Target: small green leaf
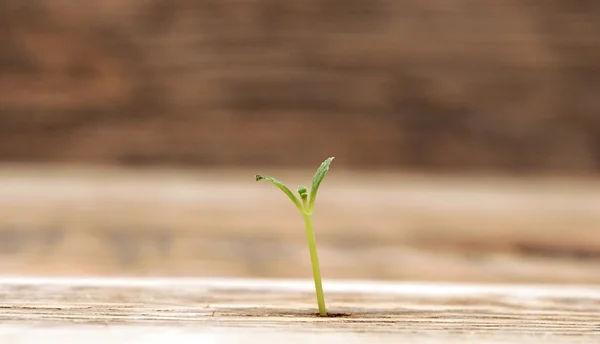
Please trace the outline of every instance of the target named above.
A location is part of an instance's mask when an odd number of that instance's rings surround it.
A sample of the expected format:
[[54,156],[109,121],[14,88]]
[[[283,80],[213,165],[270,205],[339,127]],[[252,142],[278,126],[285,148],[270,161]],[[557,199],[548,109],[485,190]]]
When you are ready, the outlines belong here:
[[330,157],[323,162],[317,170],[313,178],[311,191],[310,194],[310,199],[308,209],[309,212],[312,212],[316,200],[317,194],[319,188],[321,183],[325,177],[333,160],[336,157]]
[[264,180],[268,181],[272,183],[285,193],[299,210],[302,212],[304,211],[304,208],[298,199],[290,189],[280,181],[274,178],[268,176],[262,175],[256,175],[256,181]]
[[300,195],[301,199],[303,204],[306,205],[306,203],[308,196],[308,192],[305,186],[300,185],[297,190],[299,195]]

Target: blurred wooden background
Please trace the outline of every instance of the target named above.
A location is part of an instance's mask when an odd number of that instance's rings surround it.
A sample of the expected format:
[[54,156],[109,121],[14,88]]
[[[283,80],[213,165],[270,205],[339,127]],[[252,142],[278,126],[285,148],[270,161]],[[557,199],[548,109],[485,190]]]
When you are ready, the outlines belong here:
[[[296,209],[280,190],[269,184],[254,182],[254,170],[152,170],[41,168],[5,167],[0,174],[0,269],[5,274],[261,277],[310,278],[310,263],[302,220]],[[324,278],[494,282],[600,283],[600,182],[591,180],[483,177],[439,177],[422,175],[358,173],[340,170],[334,165],[322,186],[316,209],[315,227]],[[312,170],[272,172],[290,185],[309,184]]]
[[266,164],[306,167],[324,156],[338,155],[340,165],[355,167],[381,166],[441,170],[557,171],[563,173],[597,173],[600,167],[600,48],[600,4],[596,1],[516,1],[494,0],[477,3],[467,0],[442,1],[380,0],[230,0],[220,1],[120,0],[85,2],[74,0],[0,0],[0,160],[75,161],[141,164],[247,165]]
[[295,210],[277,189],[252,181],[255,173],[269,173],[292,184],[307,183],[318,164],[329,155],[337,158],[320,197],[316,222],[324,278],[348,278],[546,282],[599,282],[600,253],[600,97],[600,2],[591,1],[343,0],[223,0],[219,1],[117,0],[87,2],[75,0],[0,0],[0,274],[32,274],[307,277],[311,276],[303,229]]

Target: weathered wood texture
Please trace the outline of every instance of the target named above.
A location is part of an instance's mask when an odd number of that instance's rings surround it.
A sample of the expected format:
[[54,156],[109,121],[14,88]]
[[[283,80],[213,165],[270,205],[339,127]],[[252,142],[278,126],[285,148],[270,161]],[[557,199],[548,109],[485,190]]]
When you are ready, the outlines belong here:
[[268,163],[306,166],[322,155],[332,154],[345,155],[340,164],[462,169],[479,168],[519,171],[534,169],[597,173],[600,168],[600,130],[598,94],[600,90],[600,7],[597,1],[588,1],[424,0],[225,0],[221,1],[121,0],[86,2],[75,0],[0,0],[0,160],[104,161],[137,164],[170,163],[217,165]]
[[[272,174],[292,186],[309,183],[313,170],[293,172],[260,169],[244,171],[153,171],[106,169],[55,169],[4,167],[0,172],[0,271],[13,274],[74,275],[126,275],[275,277],[310,277],[310,262],[301,218],[287,198],[271,184],[253,182],[255,172]],[[600,283],[600,182],[546,179],[507,179],[488,177],[434,177],[388,174],[350,173],[333,167],[319,195],[315,224],[324,278],[407,279],[438,281]]]
[[321,318],[316,315],[312,281],[275,280],[131,279],[95,279],[11,278],[0,278],[0,338],[3,343],[72,343],[84,341],[88,343],[104,343],[109,339],[124,343],[136,342],[164,343],[196,340],[227,343],[267,341],[348,343],[399,343],[407,340],[418,343],[549,343],[576,342],[594,343],[600,341],[600,287],[542,286],[386,283],[326,281],[324,286],[330,311],[345,314],[339,317]]

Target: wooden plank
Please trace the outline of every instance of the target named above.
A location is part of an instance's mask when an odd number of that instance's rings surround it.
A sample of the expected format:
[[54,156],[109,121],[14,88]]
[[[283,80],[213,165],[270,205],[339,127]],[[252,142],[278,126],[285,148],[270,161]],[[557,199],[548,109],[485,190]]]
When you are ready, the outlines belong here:
[[[275,187],[253,182],[253,172],[269,172],[290,184],[309,183],[312,171],[278,171],[267,168],[252,170],[195,170],[191,171],[17,167],[0,167],[0,269],[5,273],[24,273],[54,275],[137,275],[299,278],[311,275],[301,220],[290,202]],[[451,177],[423,176],[395,173],[353,173],[332,168],[320,195],[315,222],[323,272],[328,278],[493,282],[599,283],[600,243],[600,185],[599,181],[546,178]]]
[[330,313],[344,313],[339,317],[322,318],[317,316],[311,280],[121,278],[76,278],[0,277],[0,340],[12,343],[73,343],[77,342],[100,343],[107,341],[157,343],[198,341],[205,342],[236,343],[248,338],[257,341],[283,340],[299,343],[307,340],[332,343],[397,342],[408,340],[421,343],[527,343],[598,342],[600,338],[600,288],[588,286],[493,285],[373,282],[363,281],[325,281],[324,286]]

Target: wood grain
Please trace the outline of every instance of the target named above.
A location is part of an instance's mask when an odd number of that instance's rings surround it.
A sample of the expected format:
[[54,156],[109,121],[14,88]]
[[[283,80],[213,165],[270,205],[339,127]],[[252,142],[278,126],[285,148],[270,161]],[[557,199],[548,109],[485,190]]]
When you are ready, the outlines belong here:
[[[313,171],[280,171],[264,168],[253,170],[140,170],[64,167],[56,168],[0,167],[0,270],[5,273],[55,275],[130,275],[302,278],[310,276],[310,266],[301,219],[292,205],[277,188],[253,180],[254,172],[269,173],[292,185],[309,183]],[[395,173],[354,173],[332,168],[319,197],[315,223],[323,274],[326,278],[491,282],[600,283],[600,182],[593,180],[573,180],[553,178],[501,178],[490,176],[441,177]]]
[[0,336],[1,342],[28,343],[43,340],[47,343],[74,343],[80,341],[99,343],[112,338],[119,342],[143,342],[159,343],[199,340],[228,343],[242,342],[245,337],[255,341],[285,340],[295,342],[328,340],[333,343],[394,342],[405,340],[427,343],[529,343],[596,342],[600,340],[600,288],[582,286],[494,285],[413,283],[350,281],[325,281],[324,287],[330,312],[347,314],[339,317],[321,318],[316,315],[312,281],[306,280],[105,278],[99,279],[3,277],[0,281]]

